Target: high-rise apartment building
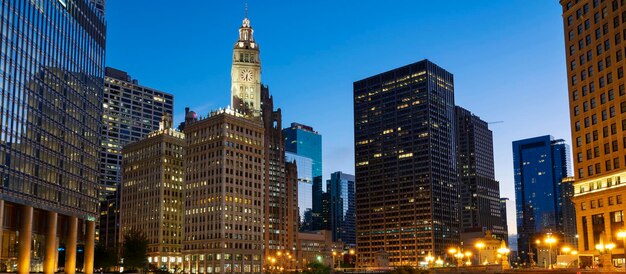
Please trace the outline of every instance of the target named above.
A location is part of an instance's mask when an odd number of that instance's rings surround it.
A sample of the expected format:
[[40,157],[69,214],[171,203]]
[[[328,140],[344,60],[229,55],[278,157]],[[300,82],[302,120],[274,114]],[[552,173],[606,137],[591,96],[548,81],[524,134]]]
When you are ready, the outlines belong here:
[[[2,27],[0,42],[2,53],[0,60],[0,143],[0,225],[3,229],[0,235],[0,263],[7,267],[3,271],[22,273],[36,272],[53,273],[63,266],[66,273],[73,274],[79,265],[85,273],[93,273],[93,260],[95,229],[94,221],[98,213],[98,176],[105,47],[106,22],[91,2],[86,0],[64,1],[37,1],[7,0],[0,2],[0,23]],[[80,261],[78,244],[85,246]]]
[[173,115],[173,95],[155,89],[140,85],[138,81],[130,77],[127,72],[107,67],[105,71],[105,85],[103,111],[102,147],[100,168],[101,172],[100,178],[103,185],[102,198],[113,193],[121,181],[122,147],[128,144],[144,138],[149,133],[159,129],[159,123],[164,115]]
[[428,254],[444,254],[450,246],[459,244],[459,195],[457,178],[454,125],[455,121],[453,75],[430,61],[425,60],[373,76],[354,83],[354,96],[357,230],[357,267],[373,266],[380,251],[387,252],[390,266],[410,265],[418,266]]
[[[617,236],[618,231],[624,229],[624,207],[623,200],[626,196],[626,149],[626,79],[624,75],[626,44],[626,19],[623,14],[626,10],[626,2],[619,0],[561,0],[563,14],[567,76],[574,163],[574,202],[576,206],[576,217],[579,252],[601,254],[595,247],[599,244],[616,243],[616,248],[612,254],[624,254],[623,242]],[[603,254],[603,264],[608,266],[611,255]],[[624,260],[622,255],[612,255],[613,259]]]
[[329,219],[333,242],[338,242],[340,241],[347,245],[354,246],[356,245],[356,225],[355,220],[356,216],[355,199],[355,179],[354,175],[346,174],[339,171],[331,174],[330,178],[327,182],[327,191],[329,198]]
[[520,258],[525,262],[532,262],[528,255],[536,247],[534,243],[537,239],[541,240],[549,233],[556,234],[560,242],[565,238],[575,237],[575,235],[566,235],[564,231],[571,231],[571,228],[565,228],[567,223],[564,218],[568,213],[563,211],[573,208],[564,205],[571,202],[569,197],[565,196],[569,191],[562,191],[572,185],[562,183],[562,179],[570,174],[569,146],[562,140],[556,140],[551,136],[541,136],[512,142],[513,152],[516,206],[518,241],[518,249]]
[[207,118],[191,118],[196,114],[190,111],[187,115],[192,119],[185,123],[184,132],[186,137],[185,162],[184,215],[184,238],[183,243],[184,271],[188,273],[262,273],[264,217],[264,161],[265,153],[263,137],[264,133],[263,125],[259,118],[250,119],[245,115],[230,109],[212,112]]
[[461,233],[480,230],[489,231],[497,238],[506,240],[508,236],[506,219],[501,219],[500,212],[500,197],[499,182],[495,180],[493,148],[493,136],[488,127],[488,123],[482,120],[477,116],[465,109],[457,106],[455,110],[456,116],[457,164],[460,187],[461,201],[461,212],[462,228]]

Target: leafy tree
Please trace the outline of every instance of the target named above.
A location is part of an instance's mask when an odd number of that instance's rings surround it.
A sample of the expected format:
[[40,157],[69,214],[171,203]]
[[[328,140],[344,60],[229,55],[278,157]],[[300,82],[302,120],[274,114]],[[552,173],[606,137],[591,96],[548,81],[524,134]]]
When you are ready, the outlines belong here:
[[142,231],[134,229],[130,229],[124,236],[123,247],[123,264],[126,269],[131,270],[135,270],[142,269],[146,266],[147,262],[147,249],[148,241],[145,235]]
[[307,265],[307,269],[304,270],[303,273],[308,274],[329,274],[330,272],[330,267],[327,266],[319,262],[312,262]]
[[420,270],[412,267],[404,266],[402,267],[398,267],[388,273],[391,274],[426,274],[430,273],[429,271],[425,270]]
[[94,268],[99,269],[107,269],[116,266],[118,261],[116,253],[114,250],[108,249],[105,247],[103,243],[99,243],[94,249]]

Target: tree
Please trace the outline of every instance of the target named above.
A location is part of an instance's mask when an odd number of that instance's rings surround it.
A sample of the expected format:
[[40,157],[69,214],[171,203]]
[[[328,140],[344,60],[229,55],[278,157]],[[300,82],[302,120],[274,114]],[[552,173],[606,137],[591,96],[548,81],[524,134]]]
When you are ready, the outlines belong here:
[[107,269],[116,266],[118,261],[116,253],[114,250],[108,249],[105,247],[103,243],[99,243],[94,250],[94,269]]
[[398,267],[388,273],[391,274],[425,274],[430,273],[429,271],[425,270],[420,270],[412,267],[406,266],[401,266],[403,267]]
[[319,262],[312,262],[307,265],[307,269],[304,270],[303,273],[308,274],[329,274],[330,272],[330,267],[327,266]]
[[123,247],[123,265],[129,270],[137,270],[142,269],[146,266],[147,262],[147,249],[148,241],[145,235],[142,231],[134,229],[130,229],[124,236]]

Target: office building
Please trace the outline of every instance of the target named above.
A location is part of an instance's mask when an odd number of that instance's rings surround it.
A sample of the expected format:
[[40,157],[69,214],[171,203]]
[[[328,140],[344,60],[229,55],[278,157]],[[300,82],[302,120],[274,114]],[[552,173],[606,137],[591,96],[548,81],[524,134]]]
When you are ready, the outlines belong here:
[[100,200],[100,213],[98,227],[99,234],[98,237],[98,243],[104,247],[109,252],[117,252],[118,243],[120,239],[120,200],[120,192],[118,187],[118,190],[107,196]]
[[537,239],[542,240],[550,232],[561,240],[568,237],[575,237],[575,235],[565,235],[564,232],[570,228],[565,228],[564,215],[564,204],[571,203],[570,198],[565,196],[567,192],[562,191],[562,179],[570,175],[569,156],[569,146],[562,140],[557,140],[550,136],[542,136],[512,142],[513,156],[518,240],[517,244],[520,258],[524,262],[532,262],[528,255],[535,247],[534,243]]
[[239,38],[234,47],[233,62],[231,72],[231,101],[233,108],[211,112],[208,117],[202,118],[192,111],[186,111],[185,123],[181,125],[187,137],[186,164],[184,261],[185,272],[248,272],[259,273],[273,265],[268,259],[297,249],[298,215],[298,178],[296,162],[286,161],[284,143],[281,126],[281,109],[274,110],[273,99],[267,87],[260,84],[261,68],[259,46],[255,41],[249,19],[245,18],[239,32]]
[[[624,70],[626,49],[624,44],[626,25],[623,15],[626,5],[625,1],[571,0],[561,0],[564,32],[567,77],[574,162],[574,198],[578,239],[578,248],[581,253],[601,254],[601,264],[609,266],[612,257],[614,264],[621,264],[624,260],[624,250],[623,241],[616,235],[624,226],[623,216],[624,206],[622,202],[626,194],[626,165],[626,92]],[[616,243],[616,248],[612,251],[613,255],[595,249],[597,244]]]
[[0,116],[2,123],[0,138],[0,169],[2,190],[0,194],[0,227],[4,228],[0,236],[0,264],[7,267],[2,271],[22,273],[36,272],[53,273],[63,266],[66,273],[73,274],[79,269],[88,274],[93,272],[93,260],[95,229],[94,221],[98,214],[98,176],[105,47],[106,22],[91,2],[86,0],[67,1],[28,1],[8,0],[0,2],[2,24],[0,69]]
[[462,228],[461,233],[479,230],[483,232],[490,231],[491,235],[501,239],[507,239],[506,219],[501,219],[500,212],[500,199],[499,182],[495,180],[492,131],[488,129],[488,123],[464,108],[457,106],[455,110],[456,115],[457,163],[462,207],[461,212]]
[[101,173],[100,177],[103,187],[101,194],[102,198],[112,194],[121,181],[122,147],[128,144],[142,139],[152,132],[159,129],[159,123],[164,114],[173,115],[173,95],[155,89],[140,85],[138,80],[134,79],[126,72],[113,68],[107,67],[105,71],[105,84],[103,110],[103,119],[104,125],[102,132]]
[[298,197],[298,187],[297,162],[287,162],[285,155],[285,146],[283,133],[281,129],[282,118],[281,109],[274,110],[273,98],[269,93],[269,89],[264,85],[261,90],[262,112],[262,118],[264,126],[265,164],[265,218],[264,222],[265,228],[265,256],[268,257],[297,248],[297,239],[299,228]]
[[327,191],[329,198],[329,216],[332,239],[335,243],[340,241],[347,245],[352,246],[356,246],[356,227],[355,220],[356,216],[355,205],[355,180],[354,175],[350,175],[339,171],[331,174],[331,178],[327,182]]
[[312,177],[322,176],[322,136],[310,126],[297,123],[291,123],[291,127],[283,129],[283,134],[285,138],[285,150],[290,153],[309,158],[312,160]]
[[237,272],[262,273],[264,197],[264,149],[263,144],[264,129],[260,119],[249,119],[245,115],[230,109],[211,112],[208,117],[194,119],[195,113],[190,112],[186,115],[192,119],[185,123],[184,132],[186,137],[185,160],[183,268],[186,273],[224,273]]
[[312,205],[313,190],[312,161],[309,157],[300,156],[294,153],[286,152],[285,154],[287,162],[295,162],[297,166],[298,186],[298,211],[300,224],[299,228],[302,232],[308,230],[309,225],[306,224],[305,215],[307,211],[312,212],[313,204]]
[[[444,254],[450,246],[459,244],[460,210],[457,176],[454,126],[455,122],[453,75],[430,61],[425,60],[379,74],[354,83],[354,96],[357,230],[357,267],[365,267],[388,262],[390,266],[410,265],[415,266],[424,261],[427,254]],[[385,256],[376,256],[384,252]]]
[[508,244],[509,242],[508,236],[509,238],[508,231],[508,212],[507,214],[508,203],[510,203],[510,199],[505,197],[501,197],[503,198],[500,198],[500,218],[503,222],[504,227],[505,225],[505,230],[507,231],[507,235],[506,236],[503,240],[505,240]]
[[122,150],[123,159],[122,183],[120,189],[120,242],[122,242],[126,233],[133,230],[143,233],[148,241],[147,250],[147,262],[157,269],[165,269],[170,272],[182,268],[182,260],[183,204],[184,171],[183,158],[185,143],[185,138],[184,134],[172,128],[172,117],[168,114],[164,114],[159,130],[151,132],[147,137],[127,145]]

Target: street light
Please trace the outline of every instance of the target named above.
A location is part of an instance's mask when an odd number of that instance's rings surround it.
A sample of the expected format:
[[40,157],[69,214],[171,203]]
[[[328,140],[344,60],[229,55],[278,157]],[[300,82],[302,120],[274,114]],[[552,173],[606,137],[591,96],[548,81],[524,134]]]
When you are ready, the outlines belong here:
[[468,251],[463,254],[466,258],[467,256],[468,261],[467,259],[466,265],[469,265],[467,266],[471,265],[471,261],[472,253]]
[[478,263],[479,265],[483,264],[482,259],[481,252],[484,247],[485,247],[485,243],[481,242],[477,242],[479,243],[475,243],[477,244],[475,245],[478,250]]
[[617,234],[617,238],[621,238],[623,242],[624,258],[622,266],[626,272],[626,230],[620,230]]
[[569,246],[564,246],[563,248],[562,246],[561,252],[566,254],[569,255],[572,250]]
[[456,257],[457,263],[456,261],[457,272],[460,272],[460,264],[462,259],[464,255],[461,250],[453,247],[448,250],[448,253],[452,255],[455,259]]
[[551,258],[552,256],[552,244],[556,243],[556,238],[553,238],[550,234],[545,240],[545,242],[549,244],[549,255],[548,253],[549,261],[549,269],[553,269],[552,264]]

